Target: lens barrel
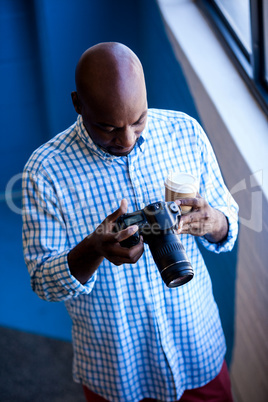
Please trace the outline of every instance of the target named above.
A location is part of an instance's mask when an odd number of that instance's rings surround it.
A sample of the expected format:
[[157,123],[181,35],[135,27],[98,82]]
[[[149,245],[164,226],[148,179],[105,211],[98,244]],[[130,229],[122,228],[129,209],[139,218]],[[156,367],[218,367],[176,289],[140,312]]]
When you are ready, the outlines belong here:
[[166,233],[161,235],[153,236],[149,239],[148,244],[153,257],[156,264],[158,268],[163,280],[168,287],[172,288],[180,286],[190,281],[194,277],[194,272],[191,264],[188,259],[184,248],[182,244],[179,239],[179,235],[172,233]]

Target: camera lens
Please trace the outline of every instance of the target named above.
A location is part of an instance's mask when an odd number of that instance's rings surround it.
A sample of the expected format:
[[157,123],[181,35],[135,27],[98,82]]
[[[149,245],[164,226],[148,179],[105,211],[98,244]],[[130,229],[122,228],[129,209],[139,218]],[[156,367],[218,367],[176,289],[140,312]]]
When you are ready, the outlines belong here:
[[162,278],[168,287],[172,288],[180,286],[190,281],[193,277],[193,271],[190,263],[185,261],[181,261],[170,266],[161,271],[161,274]]
[[180,286],[188,282],[193,278],[194,274],[192,266],[188,259],[184,248],[182,244],[179,239],[179,235],[174,233],[170,233],[152,237],[148,243],[155,262],[158,268],[163,280],[168,287],[172,288]]

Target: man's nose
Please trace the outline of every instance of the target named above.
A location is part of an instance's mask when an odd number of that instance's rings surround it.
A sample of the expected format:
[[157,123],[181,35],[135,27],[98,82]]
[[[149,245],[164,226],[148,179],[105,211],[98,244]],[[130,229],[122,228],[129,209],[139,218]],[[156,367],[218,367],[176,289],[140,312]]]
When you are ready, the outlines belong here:
[[136,136],[134,131],[131,127],[127,127],[123,129],[122,128],[118,137],[117,138],[117,144],[125,148],[126,148],[132,147],[136,140]]

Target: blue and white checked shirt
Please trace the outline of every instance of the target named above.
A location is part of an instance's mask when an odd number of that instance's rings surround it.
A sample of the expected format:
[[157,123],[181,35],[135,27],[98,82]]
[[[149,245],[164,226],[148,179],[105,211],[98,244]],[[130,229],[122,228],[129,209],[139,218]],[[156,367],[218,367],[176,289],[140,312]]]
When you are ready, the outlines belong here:
[[128,156],[118,157],[106,153],[92,142],[85,129],[80,115],[75,124],[49,141],[34,152],[25,168],[23,178],[23,199],[24,207],[23,240],[25,257],[34,291],[43,299],[51,301],[64,301],[73,323],[74,362],[73,367],[74,380],[84,384],[110,401],[136,402],[148,397],[166,401],[174,401],[180,398],[184,390],[201,386],[213,379],[220,371],[223,361],[226,347],[217,307],[213,297],[210,277],[196,243],[196,238],[190,235],[181,235],[181,239],[195,272],[194,278],[188,283],[180,287],[171,289],[165,285],[153,260],[147,244],[143,255],[135,265],[125,264],[117,267],[105,259],[87,283],[83,285],[70,274],[67,259],[68,252],[98,226],[106,216],[118,208],[122,197],[128,200],[128,212],[143,208],[146,204],[164,199],[164,180],[171,169],[189,172],[198,178],[200,185],[199,192],[211,205],[224,213],[229,221],[229,232],[227,240],[221,244],[211,244],[203,238],[198,239],[210,250],[216,252],[232,250],[237,234],[237,206],[225,186],[211,146],[203,130],[193,118],[179,112],[150,109],[146,127],[134,148]]

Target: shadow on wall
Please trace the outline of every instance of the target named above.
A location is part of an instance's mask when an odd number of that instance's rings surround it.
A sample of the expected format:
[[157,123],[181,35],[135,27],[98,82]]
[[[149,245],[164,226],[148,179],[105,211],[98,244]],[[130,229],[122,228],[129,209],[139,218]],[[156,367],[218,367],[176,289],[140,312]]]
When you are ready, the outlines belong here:
[[[90,2],[86,0],[75,2],[71,0],[55,0],[50,2],[43,0],[7,0],[0,2],[0,25],[3,39],[1,43],[0,76],[2,92],[1,116],[0,179],[0,216],[2,225],[0,249],[4,269],[1,271],[0,292],[0,324],[64,339],[70,339],[71,324],[63,304],[50,304],[40,300],[30,289],[29,278],[23,260],[21,242],[21,216],[7,206],[4,192],[11,178],[18,175],[10,194],[18,198],[10,200],[20,209],[20,173],[29,156],[36,147],[73,123],[76,117],[71,101],[70,94],[74,87],[74,72],[77,61],[84,50],[93,44],[104,41],[119,41],[131,47],[140,58],[144,66],[147,85],[149,106],[184,111],[199,120],[193,100],[181,69],[174,55],[164,29],[161,17],[155,0],[123,0]],[[219,304],[229,351],[229,361],[231,355],[233,339],[233,317],[235,272],[236,266],[236,250],[226,255],[215,256],[210,253],[205,255],[213,281],[215,296]],[[230,271],[226,276],[226,265]],[[228,293],[228,304],[224,298]]]

